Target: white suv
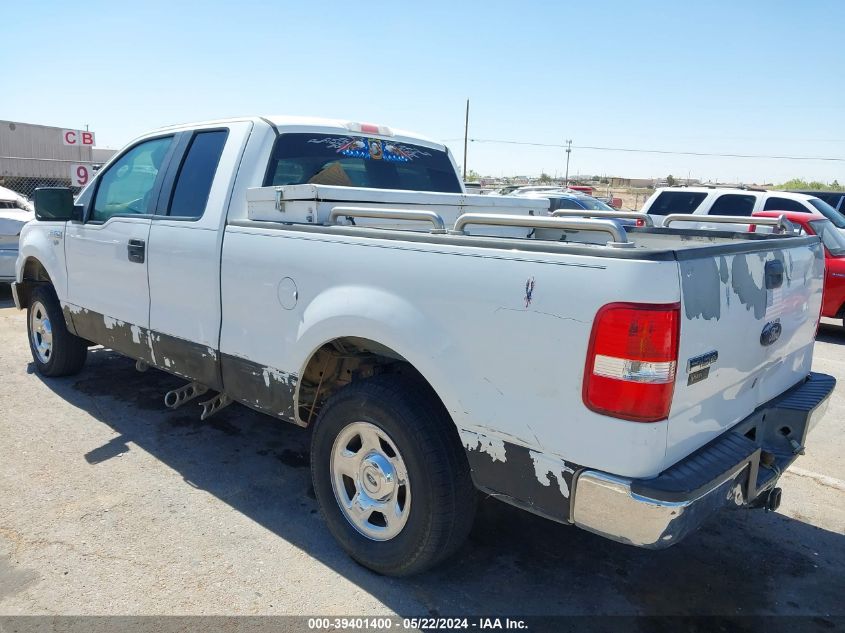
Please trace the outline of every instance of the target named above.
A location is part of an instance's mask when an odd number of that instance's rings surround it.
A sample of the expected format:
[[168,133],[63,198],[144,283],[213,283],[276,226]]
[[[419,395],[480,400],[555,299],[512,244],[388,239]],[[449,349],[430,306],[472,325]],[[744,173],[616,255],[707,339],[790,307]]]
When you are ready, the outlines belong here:
[[841,231],[845,234],[845,217],[824,201],[813,196],[798,193],[730,188],[686,187],[669,187],[658,189],[644,204],[642,211],[654,216],[655,225],[662,225],[663,216],[674,214],[713,215],[747,217],[758,211],[790,211],[821,214],[828,218]]

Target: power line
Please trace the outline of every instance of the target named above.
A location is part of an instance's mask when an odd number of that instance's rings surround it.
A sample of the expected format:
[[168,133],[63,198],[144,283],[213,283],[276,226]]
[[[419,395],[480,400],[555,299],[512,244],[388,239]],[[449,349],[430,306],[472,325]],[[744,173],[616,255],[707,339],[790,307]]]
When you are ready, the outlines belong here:
[[[653,149],[594,146],[583,145],[579,146],[571,145],[573,149],[638,153],[696,156],[705,157],[738,158],[772,159],[783,160],[845,162],[845,158],[837,157],[805,156],[771,155],[728,153],[720,153],[685,151],[676,151]],[[492,143],[529,146],[563,148],[568,146],[564,144],[546,143],[493,139],[482,139],[470,138],[469,142],[486,143]],[[455,141],[463,139],[447,139],[443,142]]]

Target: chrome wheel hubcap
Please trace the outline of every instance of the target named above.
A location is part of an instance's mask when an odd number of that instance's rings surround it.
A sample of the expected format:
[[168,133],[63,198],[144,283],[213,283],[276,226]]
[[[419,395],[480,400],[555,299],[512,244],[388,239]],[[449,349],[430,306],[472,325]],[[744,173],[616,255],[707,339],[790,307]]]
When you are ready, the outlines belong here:
[[345,517],[357,531],[368,538],[378,541],[390,540],[399,534],[406,524],[410,512],[411,495],[406,466],[394,443],[386,433],[375,425],[364,422],[354,422],[345,427],[335,440],[332,450],[330,467],[334,495]]
[[41,302],[36,301],[30,308],[30,335],[32,344],[39,361],[45,364],[49,362],[52,354],[53,338],[51,324],[45,308]]

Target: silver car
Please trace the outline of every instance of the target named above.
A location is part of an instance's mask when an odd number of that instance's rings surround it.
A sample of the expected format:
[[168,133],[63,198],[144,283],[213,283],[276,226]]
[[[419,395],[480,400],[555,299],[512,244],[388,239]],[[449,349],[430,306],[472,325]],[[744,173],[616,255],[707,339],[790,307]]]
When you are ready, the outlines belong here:
[[15,275],[15,263],[18,253],[19,236],[22,228],[25,224],[34,218],[34,210],[32,204],[22,196],[7,188],[0,187],[0,283],[8,283],[14,281]]

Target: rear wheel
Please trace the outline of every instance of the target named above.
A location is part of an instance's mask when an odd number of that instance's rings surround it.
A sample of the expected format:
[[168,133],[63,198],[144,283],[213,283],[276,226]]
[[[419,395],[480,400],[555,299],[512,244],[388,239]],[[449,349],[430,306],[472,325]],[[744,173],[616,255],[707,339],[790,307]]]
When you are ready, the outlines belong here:
[[65,326],[64,317],[57,297],[52,287],[47,285],[39,285],[32,291],[27,313],[28,337],[33,360],[39,373],[50,378],[75,374],[83,367],[87,354],[88,342],[70,333]]
[[466,458],[451,419],[440,401],[425,383],[405,376],[386,374],[351,385],[334,395],[321,410],[313,433],[311,464],[315,492],[330,531],[352,558],[378,573],[400,576],[421,572],[446,558],[460,547],[472,526],[476,498]]

